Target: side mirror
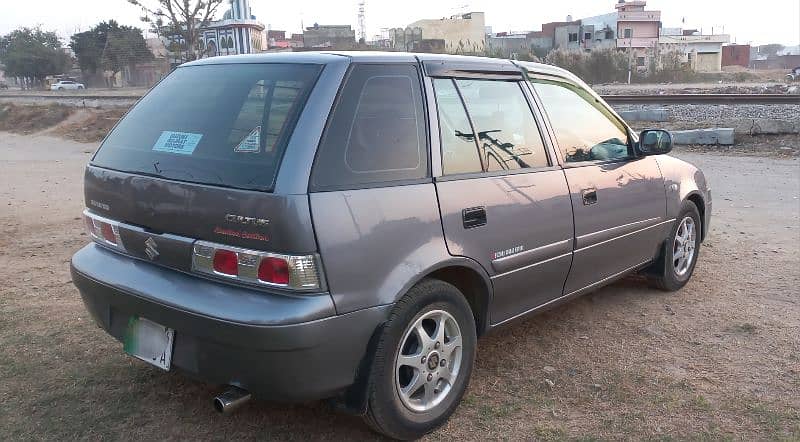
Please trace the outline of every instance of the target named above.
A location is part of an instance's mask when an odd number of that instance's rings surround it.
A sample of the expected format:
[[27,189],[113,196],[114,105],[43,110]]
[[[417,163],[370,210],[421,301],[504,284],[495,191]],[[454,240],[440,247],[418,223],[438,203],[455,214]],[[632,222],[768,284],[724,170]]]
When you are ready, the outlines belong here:
[[651,129],[653,130],[644,130],[640,135],[638,145],[638,149],[641,154],[645,156],[654,155],[660,155],[670,153],[673,147],[672,135],[667,131],[663,130]]

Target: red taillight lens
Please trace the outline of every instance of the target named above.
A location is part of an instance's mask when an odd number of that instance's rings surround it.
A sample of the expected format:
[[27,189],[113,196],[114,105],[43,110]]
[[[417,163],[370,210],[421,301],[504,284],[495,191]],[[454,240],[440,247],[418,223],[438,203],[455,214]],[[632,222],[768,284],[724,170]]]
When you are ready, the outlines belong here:
[[289,266],[287,261],[283,259],[272,257],[266,257],[261,260],[258,271],[258,277],[260,281],[276,284],[287,285],[289,282]]
[[116,240],[116,236],[111,225],[109,223],[101,222],[101,231],[104,239],[108,242],[116,245],[117,241]]
[[215,253],[213,259],[213,267],[216,272],[228,275],[234,276],[238,275],[238,257],[236,252],[219,249]]

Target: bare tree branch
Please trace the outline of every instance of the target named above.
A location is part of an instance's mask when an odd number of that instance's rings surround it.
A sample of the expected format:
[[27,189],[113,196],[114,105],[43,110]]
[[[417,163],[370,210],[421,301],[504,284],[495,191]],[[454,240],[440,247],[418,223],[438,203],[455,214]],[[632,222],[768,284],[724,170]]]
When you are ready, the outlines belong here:
[[218,8],[225,0],[126,0],[131,4],[141,7],[145,17],[142,21],[153,22],[147,15],[165,19],[169,22],[173,35],[179,35],[185,42],[188,59],[196,59],[198,54],[198,44],[200,40],[200,29],[208,25],[213,18]]

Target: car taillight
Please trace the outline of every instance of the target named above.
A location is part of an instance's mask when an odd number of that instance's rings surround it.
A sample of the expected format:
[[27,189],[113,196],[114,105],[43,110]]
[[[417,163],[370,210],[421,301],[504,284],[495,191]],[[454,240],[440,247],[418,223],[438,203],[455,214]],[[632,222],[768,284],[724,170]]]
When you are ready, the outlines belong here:
[[259,280],[264,282],[284,285],[289,284],[290,279],[288,262],[282,258],[270,257],[266,257],[261,259],[259,266],[258,275]]
[[125,249],[119,231],[119,223],[115,221],[99,216],[85,210],[83,214],[85,225],[90,236],[95,242],[121,251],[125,251]]
[[196,241],[193,250],[193,260],[192,265],[193,271],[208,275],[215,276],[250,284],[290,289],[300,291],[317,291],[322,290],[323,281],[317,255],[287,255],[243,249],[204,241]]
[[227,250],[219,249],[215,251],[213,259],[213,268],[215,272],[230,276],[238,276],[238,257],[235,252]]

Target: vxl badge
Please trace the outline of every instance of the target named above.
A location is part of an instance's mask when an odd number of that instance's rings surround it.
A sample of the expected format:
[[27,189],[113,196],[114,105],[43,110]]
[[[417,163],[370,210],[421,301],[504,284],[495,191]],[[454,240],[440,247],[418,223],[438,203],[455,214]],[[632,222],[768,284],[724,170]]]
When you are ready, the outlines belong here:
[[159,255],[157,248],[157,244],[154,239],[151,237],[145,241],[145,252],[150,260],[153,261],[157,259]]

